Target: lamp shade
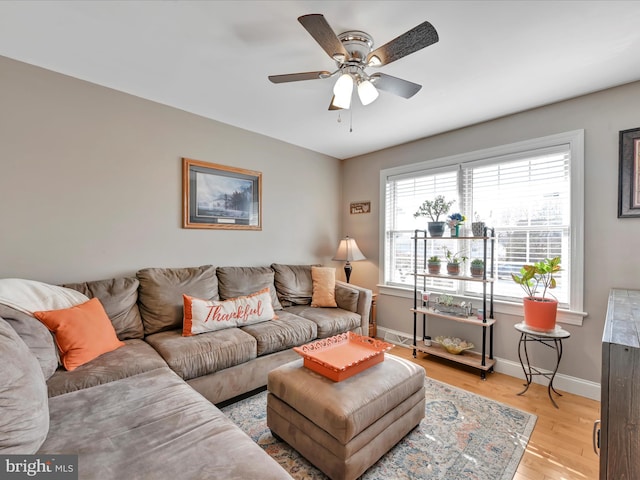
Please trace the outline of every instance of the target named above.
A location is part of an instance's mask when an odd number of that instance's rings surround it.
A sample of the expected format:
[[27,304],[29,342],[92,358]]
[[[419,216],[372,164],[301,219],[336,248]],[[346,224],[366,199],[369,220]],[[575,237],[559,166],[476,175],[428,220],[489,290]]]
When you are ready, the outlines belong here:
[[334,95],[333,105],[340,108],[346,109],[350,109],[351,100],[353,89],[354,82],[352,76],[347,73],[343,73],[338,79],[333,89]]
[[358,93],[361,103],[366,106],[376,100],[379,94],[377,90],[373,84],[369,80],[364,80],[358,84]]
[[346,237],[341,240],[333,260],[338,261],[348,261],[346,262],[354,261],[365,260],[366,258],[362,253],[358,247],[354,238]]

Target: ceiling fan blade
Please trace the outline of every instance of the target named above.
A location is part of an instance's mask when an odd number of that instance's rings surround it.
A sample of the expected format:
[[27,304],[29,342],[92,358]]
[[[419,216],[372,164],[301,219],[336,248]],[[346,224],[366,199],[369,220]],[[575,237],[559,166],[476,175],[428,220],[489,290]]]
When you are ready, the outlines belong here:
[[439,38],[437,31],[429,22],[426,21],[394,39],[370,53],[367,58],[367,62],[372,66],[379,66],[386,65],[428,46],[438,42]]
[[300,81],[317,79],[326,78],[331,75],[329,71],[318,71],[314,72],[306,72],[289,74],[277,75],[271,75],[267,78],[273,83],[282,83]]
[[299,17],[298,20],[302,25],[324,50],[331,57],[339,61],[343,61],[348,57],[348,53],[322,14],[310,14]]
[[376,73],[370,76],[370,80],[376,88],[408,99],[415,95],[422,87],[421,85],[395,77],[381,73]]

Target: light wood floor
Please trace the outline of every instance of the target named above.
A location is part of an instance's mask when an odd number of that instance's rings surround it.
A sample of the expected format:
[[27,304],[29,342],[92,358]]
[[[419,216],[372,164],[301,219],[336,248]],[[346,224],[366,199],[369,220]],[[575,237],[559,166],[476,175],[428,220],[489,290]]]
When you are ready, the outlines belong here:
[[560,391],[564,396],[555,398],[560,408],[556,409],[549,400],[546,387],[541,385],[533,384],[523,396],[516,395],[523,389],[523,378],[517,378],[498,373],[488,374],[486,380],[482,382],[478,370],[470,369],[418,352],[418,359],[413,359],[412,350],[406,347],[396,346],[389,353],[411,360],[424,367],[429,377],[492,399],[536,415],[538,419],[524,455],[513,480],[597,480],[599,471],[599,457],[594,453],[592,445],[592,431],[594,421],[600,418],[600,402]]

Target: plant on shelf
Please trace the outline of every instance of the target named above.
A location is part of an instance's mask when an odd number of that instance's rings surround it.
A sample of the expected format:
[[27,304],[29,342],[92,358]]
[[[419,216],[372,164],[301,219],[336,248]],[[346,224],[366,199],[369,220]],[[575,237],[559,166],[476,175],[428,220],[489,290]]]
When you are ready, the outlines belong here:
[[466,217],[460,213],[454,213],[448,217],[447,224],[449,226],[451,233],[451,237],[459,237],[459,229],[461,224],[463,224],[466,219]]
[[440,273],[441,265],[441,261],[439,257],[437,256],[433,256],[428,259],[428,265],[427,263],[429,275],[430,274],[438,274]]
[[485,265],[484,260],[475,258],[477,259],[473,259],[470,263],[470,272],[472,277],[483,277]]
[[423,203],[414,214],[414,218],[425,217],[430,217],[432,221],[428,223],[429,234],[434,237],[443,237],[445,222],[438,221],[441,215],[446,215],[455,201],[447,201],[443,195],[437,195],[434,200],[425,200]]
[[463,252],[454,253],[445,246],[444,245],[445,256],[447,260],[447,272],[451,275],[459,275],[460,271],[460,264],[464,264],[464,262],[469,258],[462,254]]
[[[547,258],[529,265],[524,265],[518,274],[511,274],[513,280],[522,287],[527,296],[523,298],[525,324],[534,330],[545,331],[550,331],[555,329],[558,302],[555,298],[551,299],[547,297],[548,290],[556,288],[557,283],[554,275],[561,271],[560,263],[562,258],[558,257]],[[540,297],[538,294],[539,290],[543,290]]]
[[485,222],[481,221],[479,216],[476,211],[475,216],[475,220],[472,224],[472,232],[475,237],[481,237],[485,235]]

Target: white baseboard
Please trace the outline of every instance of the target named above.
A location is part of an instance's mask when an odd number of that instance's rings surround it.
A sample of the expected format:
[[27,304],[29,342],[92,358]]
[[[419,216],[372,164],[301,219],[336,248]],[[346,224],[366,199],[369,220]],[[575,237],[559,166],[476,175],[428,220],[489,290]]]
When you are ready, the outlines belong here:
[[[578,395],[598,401],[601,399],[601,384],[559,373],[554,377],[554,386],[559,390]],[[385,341],[398,345],[411,348],[413,341],[412,335],[407,333],[385,328],[377,326],[378,336],[384,338]],[[518,378],[524,379],[524,373],[520,363],[498,357],[495,357],[496,363],[494,369],[497,372]],[[546,386],[548,381],[547,379],[541,376],[535,376],[532,382]],[[546,370],[538,369],[538,370],[547,372]]]

